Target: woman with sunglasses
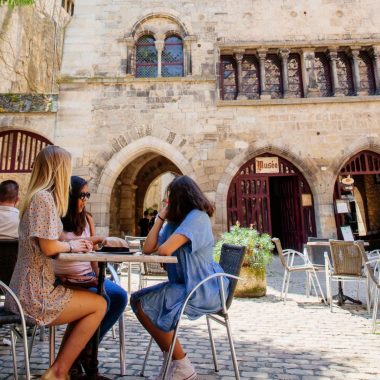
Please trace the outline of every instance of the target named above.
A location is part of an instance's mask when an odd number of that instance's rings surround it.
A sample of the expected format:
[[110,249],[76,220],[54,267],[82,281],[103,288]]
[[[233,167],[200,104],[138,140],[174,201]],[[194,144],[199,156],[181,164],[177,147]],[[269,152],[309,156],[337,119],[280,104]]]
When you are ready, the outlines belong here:
[[[62,219],[64,233],[63,238],[70,241],[74,239],[85,239],[92,242],[95,245],[101,243],[106,239],[102,236],[96,236],[94,222],[92,217],[86,210],[86,204],[91,194],[90,194],[87,181],[80,177],[76,176],[72,176],[68,210],[67,214]],[[58,279],[69,286],[82,286],[95,293],[96,289],[98,270],[97,263],[71,261],[60,261],[58,260],[54,262],[54,270]],[[103,320],[100,326],[100,341],[119,318],[124,311],[127,304],[128,298],[127,292],[122,288],[106,278],[104,284],[105,293],[103,295],[107,302],[107,311]],[[87,370],[87,360],[91,352],[87,352],[87,356],[84,352],[71,370],[71,378],[82,373],[82,365]]]

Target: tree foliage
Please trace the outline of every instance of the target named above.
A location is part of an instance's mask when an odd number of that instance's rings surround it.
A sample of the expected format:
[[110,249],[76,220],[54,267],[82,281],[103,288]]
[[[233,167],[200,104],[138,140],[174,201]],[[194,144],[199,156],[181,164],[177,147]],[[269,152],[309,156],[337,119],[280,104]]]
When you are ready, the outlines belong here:
[[0,6],[2,6],[6,4],[8,5],[8,7],[12,8],[16,6],[31,5],[35,3],[35,0],[0,0]]

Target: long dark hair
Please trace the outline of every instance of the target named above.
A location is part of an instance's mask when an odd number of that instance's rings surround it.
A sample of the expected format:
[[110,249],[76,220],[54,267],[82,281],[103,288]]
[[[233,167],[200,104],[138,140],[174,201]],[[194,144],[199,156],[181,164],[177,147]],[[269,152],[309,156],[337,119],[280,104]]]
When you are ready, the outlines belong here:
[[214,209],[212,205],[195,182],[194,180],[187,176],[177,176],[168,186],[167,190],[168,196],[168,211],[167,218],[170,222],[179,223],[183,221],[183,220],[189,212],[195,209],[206,212],[210,217],[214,214]]
[[66,216],[61,219],[63,224],[63,228],[65,232],[72,232],[76,234],[74,235],[81,236],[86,226],[86,220],[87,212],[84,206],[82,212],[78,213],[77,208],[78,201],[80,193],[85,185],[87,185],[87,181],[82,178],[78,176],[71,176],[71,187],[69,195],[69,201],[68,210]]

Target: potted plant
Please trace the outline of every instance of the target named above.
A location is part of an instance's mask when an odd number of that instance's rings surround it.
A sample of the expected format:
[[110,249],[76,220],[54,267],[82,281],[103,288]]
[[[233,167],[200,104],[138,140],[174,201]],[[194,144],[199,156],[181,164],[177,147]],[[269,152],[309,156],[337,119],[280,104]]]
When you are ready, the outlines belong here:
[[231,227],[230,231],[223,233],[220,240],[216,244],[214,248],[214,254],[217,261],[220,256],[221,248],[224,243],[235,245],[247,246],[247,250],[240,276],[242,279],[238,283],[235,293],[235,297],[260,297],[266,295],[266,267],[272,260],[272,251],[274,247],[269,234],[259,234],[251,225],[250,228],[241,227],[238,221],[235,226]]

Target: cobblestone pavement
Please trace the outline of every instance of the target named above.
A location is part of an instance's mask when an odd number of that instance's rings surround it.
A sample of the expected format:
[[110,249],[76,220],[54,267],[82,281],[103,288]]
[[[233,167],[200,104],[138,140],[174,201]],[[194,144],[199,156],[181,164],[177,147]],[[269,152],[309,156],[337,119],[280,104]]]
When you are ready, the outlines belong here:
[[[289,291],[289,299],[285,306],[279,299],[283,271],[277,257],[268,270],[268,296],[258,299],[235,299],[231,307],[230,314],[240,369],[242,379],[324,380],[329,379],[380,379],[380,335],[371,334],[371,321],[364,307],[348,304],[342,307],[335,306],[333,314],[315,297],[306,297],[304,292],[305,278],[304,274],[293,274]],[[186,321],[182,330],[181,339],[190,358],[198,371],[200,380],[215,379],[235,379],[229,353],[229,346],[222,326],[214,325],[221,372],[214,374],[205,318],[196,321]],[[111,379],[142,379],[138,375],[141,367],[148,337],[129,309],[125,312],[126,324],[126,343],[127,377],[119,377],[119,366],[118,341],[109,333],[100,347],[99,359],[101,364],[101,372],[108,375]],[[48,367],[48,341],[40,342],[38,336],[31,360],[31,372],[38,377]],[[0,346],[0,379],[13,379],[11,356],[9,346]],[[155,346],[148,363],[146,374],[148,376],[156,372],[160,362],[160,354]],[[344,291],[357,298],[355,284]],[[364,285],[360,286],[359,298],[364,300]],[[0,329],[0,342],[6,334],[5,329]],[[18,347],[20,365],[22,362],[22,349]],[[324,289],[324,275],[320,278]],[[134,286],[138,275],[134,275]]]

